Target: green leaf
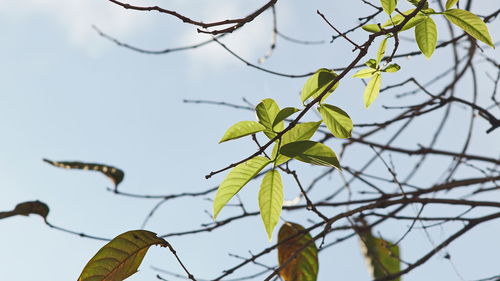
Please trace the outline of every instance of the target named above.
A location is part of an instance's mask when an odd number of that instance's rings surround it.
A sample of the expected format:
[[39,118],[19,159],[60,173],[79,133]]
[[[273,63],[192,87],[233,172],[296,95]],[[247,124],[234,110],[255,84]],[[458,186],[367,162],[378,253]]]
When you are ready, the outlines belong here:
[[347,138],[351,137],[353,127],[353,123],[351,119],[348,114],[341,109],[335,106],[328,104],[324,104],[317,108],[321,115],[323,120],[327,127],[334,136],[338,138]]
[[[264,100],[256,106],[256,113],[260,123],[265,127],[264,133],[267,137],[271,139],[277,135],[273,132],[273,128],[272,124],[277,115],[280,110],[276,102],[272,99],[269,98]],[[283,130],[284,124],[280,123],[282,124],[278,124],[276,129],[279,131]]]
[[402,68],[397,64],[391,64],[386,67],[381,71],[388,72],[396,72],[400,70]]
[[368,108],[373,102],[377,97],[380,91],[381,83],[381,76],[380,72],[377,72],[371,79],[366,86],[364,93],[364,100],[365,108]]
[[382,41],[377,52],[376,63],[377,67],[379,65],[385,53],[387,42],[388,38],[386,36]]
[[360,70],[355,74],[352,76],[355,78],[370,78],[378,71],[372,68],[365,68]]
[[362,28],[363,29],[368,32],[375,33],[381,31],[381,30],[378,24],[369,24],[367,25],[363,25]]
[[436,25],[432,19],[429,17],[416,26],[415,31],[415,38],[417,42],[419,48],[426,58],[430,58],[435,50],[437,41],[437,30]]
[[[338,75],[334,71],[323,68],[315,72],[312,76],[308,78],[302,90],[301,95],[301,100],[303,104],[308,98],[316,99]],[[337,82],[328,92],[321,100],[322,103],[329,95],[332,92],[338,87],[339,83]]]
[[168,243],[162,238],[157,237],[155,233],[143,230],[137,230],[124,233],[116,237],[99,250],[93,258],[87,263],[77,281],[120,281],[127,278],[136,272],[150,246],[157,245],[164,247],[168,247]]
[[[419,13],[413,17],[402,27],[401,32],[412,28],[427,18],[427,16],[421,13]],[[403,22],[404,18],[401,14],[397,14],[385,22],[382,26],[383,27],[392,27],[400,24]],[[410,15],[414,10],[415,9],[411,9],[402,13],[405,15]]]
[[369,60],[365,62],[365,65],[373,69],[376,69],[377,68],[377,64],[375,59],[369,59]]
[[[375,279],[382,278],[390,274],[400,272],[400,264],[399,257],[400,255],[398,246],[391,246],[392,243],[381,238],[374,237],[368,230],[360,232],[362,250],[368,262],[371,275]],[[392,280],[400,281],[400,277]]]
[[[308,232],[304,233],[305,231],[304,227],[296,223],[286,222],[280,229],[278,236],[278,255],[279,265],[283,265],[289,258],[295,258],[281,269],[279,273],[281,277],[285,281],[316,281],[319,267],[318,260],[318,251],[316,246]],[[298,253],[295,253],[306,245],[308,245],[303,250]]]
[[380,0],[382,6],[384,11],[388,14],[390,15],[395,11],[397,4],[397,0]]
[[240,121],[228,129],[222,138],[219,142],[220,143],[231,140],[240,138],[249,135],[262,131],[266,129],[263,125],[258,122],[254,121]]
[[459,0],[447,0],[446,4],[445,5],[446,10],[447,10],[454,6],[458,1]]
[[259,196],[259,206],[261,217],[268,235],[269,240],[271,240],[273,231],[277,224],[279,220],[282,209],[284,199],[282,179],[280,173],[274,169],[265,174],[260,187]]
[[[419,0],[406,0],[409,2],[413,5],[416,6],[418,6]],[[427,9],[428,7],[428,2],[425,2],[423,9]]]
[[271,162],[271,161],[264,157],[258,156],[238,165],[230,171],[224,180],[220,185],[217,191],[213,204],[213,214],[214,220],[220,211],[232,197],[236,194],[253,178],[266,166]]
[[477,16],[465,10],[457,9],[451,9],[447,10],[443,13],[448,20],[459,27],[464,31],[476,39],[481,41],[485,43],[493,48],[495,48],[487,27],[485,23]]
[[288,157],[307,163],[324,166],[334,167],[341,170],[339,162],[335,153],[327,146],[321,143],[308,140],[299,141],[286,144],[281,147],[280,153]]
[[[288,143],[303,140],[308,140],[312,137],[319,127],[322,122],[320,121],[318,122],[310,122],[300,123],[296,125],[282,136],[281,145],[282,146]],[[287,162],[290,158],[280,154],[278,156],[278,144],[277,142],[273,149],[271,159],[276,159],[275,165],[277,166]]]
[[97,163],[93,163],[73,161],[54,161],[46,159],[42,160],[56,167],[67,169],[74,169],[95,171],[100,172],[112,180],[115,185],[115,189],[122,180],[123,180],[124,176],[124,172],[122,170],[112,166]]
[[279,112],[273,122],[272,125],[273,128],[279,124],[281,122],[293,114],[299,111],[301,111],[300,110],[294,107],[286,107]]

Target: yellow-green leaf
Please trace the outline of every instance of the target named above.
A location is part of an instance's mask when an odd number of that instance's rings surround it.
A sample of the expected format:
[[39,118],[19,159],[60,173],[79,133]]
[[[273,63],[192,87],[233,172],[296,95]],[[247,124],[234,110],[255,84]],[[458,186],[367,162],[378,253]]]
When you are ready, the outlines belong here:
[[397,5],[397,0],[380,0],[382,7],[385,12],[390,15],[393,11],[394,12]]
[[321,143],[308,140],[299,141],[286,144],[281,147],[280,153],[288,157],[307,163],[324,166],[334,167],[341,170],[341,168],[337,157],[334,151],[327,146]]
[[254,121],[241,121],[230,127],[219,142],[220,143],[231,140],[240,138],[249,135],[262,131],[266,129],[263,125],[258,122]]
[[367,25],[363,25],[362,28],[363,29],[368,32],[375,33],[381,31],[381,30],[378,24],[369,24]]
[[417,42],[419,48],[426,58],[430,58],[435,50],[437,41],[437,30],[435,22],[428,16],[426,19],[416,26],[415,31],[415,38]]
[[235,194],[236,194],[270,162],[267,158],[258,156],[238,165],[230,171],[224,180],[220,185],[217,191],[213,204],[213,214],[214,220],[220,211]]
[[[284,134],[281,141],[281,146],[282,146],[288,143],[303,140],[308,140],[312,137],[319,127],[321,123],[321,121],[317,122],[310,122],[300,123],[296,125],[291,129]],[[271,159],[276,159],[275,165],[280,165],[290,160],[290,158],[280,154],[278,156],[278,144],[277,142],[273,148],[272,155]]]
[[379,65],[385,53],[387,42],[388,38],[386,36],[382,41],[377,52],[376,63],[377,67]]
[[[280,110],[273,122],[272,125],[272,126],[277,132],[277,128],[274,128],[279,124],[287,118],[293,114],[299,111],[301,111],[300,110],[294,107],[287,107],[281,110]],[[282,127],[281,130],[283,129]]]
[[[264,100],[256,106],[256,113],[260,123],[265,127],[264,133],[268,138],[272,139],[277,134],[273,132],[273,125],[272,127],[273,122],[280,110],[276,102],[272,99],[269,98]],[[283,130],[285,124],[281,123],[278,123],[275,129],[279,131]]]
[[[334,71],[327,69],[323,68],[316,71],[312,76],[308,78],[302,90],[301,95],[301,100],[303,104],[308,98],[316,99],[338,75]],[[328,92],[321,100],[322,103],[330,94],[332,92],[338,87],[339,83],[338,81]]]
[[[287,222],[281,226],[278,236],[278,255],[279,265],[283,265],[288,259],[292,258],[294,259],[281,269],[279,273],[284,281],[316,281],[319,267],[318,260],[318,250],[309,233],[302,233],[306,230],[300,225],[295,223]],[[295,253],[304,247],[306,247],[298,253]]]
[[388,72],[396,72],[400,70],[402,68],[397,64],[391,64],[386,67],[381,71]]
[[353,127],[353,123],[351,119],[347,113],[341,109],[335,106],[328,104],[324,104],[317,108],[321,115],[323,120],[327,127],[334,136],[338,138],[347,138],[351,137]]
[[458,1],[459,0],[447,0],[446,4],[445,5],[446,10],[447,10],[454,6]]
[[274,169],[265,174],[260,187],[259,196],[259,204],[260,214],[266,230],[269,240],[271,240],[273,231],[277,224],[279,220],[282,209],[284,199],[282,179],[280,173]]
[[377,97],[380,91],[381,83],[381,76],[380,72],[377,72],[371,79],[368,83],[365,88],[364,95],[364,100],[365,108],[368,108],[373,102]]
[[166,248],[169,244],[162,238],[157,237],[155,233],[143,230],[137,230],[124,233],[116,237],[99,250],[93,258],[87,263],[77,281],[120,281],[127,278],[136,272],[150,246],[154,245],[158,245]]
[[[402,27],[401,32],[412,28],[417,25],[427,17],[427,16],[421,13],[419,13],[413,17]],[[390,19],[385,22],[382,26],[383,27],[390,27],[398,25],[402,23],[405,18],[400,14],[396,14]],[[415,9],[411,9],[404,12],[403,13],[404,15],[408,15],[412,13]]]
[[[362,251],[365,257],[371,274],[374,279],[382,278],[390,274],[400,272],[400,263],[399,256],[400,258],[399,247],[396,245],[392,245],[392,243],[381,238],[374,237],[369,230],[362,230],[360,233]],[[401,279],[396,277],[395,281],[399,281]]]
[[352,76],[355,78],[371,78],[377,71],[375,69],[371,68],[365,68],[360,70],[355,74]]
[[448,20],[459,27],[464,31],[476,39],[481,41],[494,48],[495,48],[487,27],[485,23],[477,16],[465,10],[459,9],[449,9],[443,13]]

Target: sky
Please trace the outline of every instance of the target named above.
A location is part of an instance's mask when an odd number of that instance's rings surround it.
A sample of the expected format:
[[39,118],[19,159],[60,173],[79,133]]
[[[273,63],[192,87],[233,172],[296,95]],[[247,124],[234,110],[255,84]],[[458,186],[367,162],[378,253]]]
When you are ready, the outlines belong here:
[[[0,24],[3,28],[0,50],[0,192],[0,210],[11,210],[18,202],[40,200],[50,206],[49,221],[55,225],[102,237],[113,237],[128,230],[140,228],[143,220],[157,201],[117,196],[105,190],[112,185],[105,177],[96,173],[58,169],[43,163],[42,158],[106,163],[123,169],[126,175],[120,189],[132,193],[165,194],[206,190],[221,182],[224,173],[206,181],[203,175],[243,158],[256,150],[250,140],[216,144],[227,128],[239,120],[255,120],[254,112],[216,106],[183,103],[185,99],[224,101],[244,105],[243,97],[254,105],[264,98],[273,97],[282,106],[299,106],[298,94],[305,80],[277,77],[247,67],[215,44],[193,50],[165,55],[145,55],[121,48],[98,35],[93,26],[128,43],[153,50],[187,45],[210,38],[197,33],[196,28],[166,15],[125,10],[104,0],[34,0],[18,1],[0,0]],[[6,218],[0,221],[0,274],[1,280],[75,280],[87,262],[104,243],[49,229],[38,216]],[[192,273],[201,278],[215,278],[224,269],[238,261],[227,253],[244,256],[270,245],[258,216],[205,235],[178,237],[169,239]],[[333,33],[315,13],[318,8],[344,30],[356,24],[356,18],[373,12],[359,1],[336,3],[319,1],[313,5],[296,0],[277,4],[279,28],[285,34],[306,40],[328,40]],[[337,67],[345,65],[354,57],[351,46],[339,39],[332,44],[305,46],[279,40],[275,52],[264,65],[271,69],[294,74],[308,73],[322,67]],[[492,244],[500,230],[499,223],[494,223],[472,231],[447,249],[452,255],[455,268],[467,281],[497,274],[499,243]],[[174,200],[163,205],[145,228],[161,234],[170,232],[194,229],[211,220],[204,211],[212,209],[208,198]],[[370,280],[355,238],[320,254],[320,280]],[[266,1],[184,1],[152,2],[205,21],[238,17],[247,14]],[[234,51],[253,62],[266,53],[271,39],[271,15],[267,13],[223,40]],[[357,124],[388,117],[380,105],[397,103],[392,96],[382,95],[368,111],[363,108],[362,97],[363,85],[356,79],[347,79],[336,92],[334,102],[346,110]],[[138,273],[128,280],[156,280],[154,266],[181,273],[181,268],[166,250],[152,247]],[[417,269],[403,280],[461,280],[448,260],[439,253],[430,263]],[[417,57],[400,60],[404,72],[418,73],[422,80],[432,79],[434,73],[428,69],[440,69],[449,64],[450,55],[439,49],[431,60]],[[499,130],[473,140],[471,152],[498,155]],[[403,258],[412,260],[421,247],[431,247],[423,232],[415,231],[402,246]],[[452,149],[460,146],[453,137],[464,132],[455,126],[447,126],[438,147]],[[422,133],[433,120],[428,119],[400,141],[427,142]],[[257,183],[242,191],[242,197],[252,210],[256,209]],[[492,1],[477,1],[472,9],[481,15],[493,10]],[[285,199],[292,199],[299,193],[288,179],[285,183]],[[394,240],[403,231],[395,225],[380,230]],[[283,213],[283,219],[306,223],[306,216],[295,213]],[[492,70],[479,63],[478,68],[486,92],[491,90],[484,73]],[[454,107],[454,120],[466,120],[463,108]],[[444,228],[432,233],[437,241],[453,231]],[[221,214],[221,218],[236,214],[237,210],[226,208]],[[386,83],[401,81],[406,75],[387,77]],[[488,124],[478,119],[477,131],[484,132]],[[278,259],[271,254],[262,261],[274,265]],[[307,181],[323,170],[317,169],[303,176]],[[360,153],[347,156],[346,163],[355,163]],[[360,31],[351,37],[360,42],[367,36]],[[423,179],[436,177],[431,169],[420,175]],[[414,49],[410,42],[402,41],[402,48]],[[490,27],[494,40],[500,38],[499,32]],[[484,50],[498,58],[498,51]],[[330,145],[337,150],[341,143],[335,142]],[[448,36],[446,28],[441,28],[442,36]],[[316,189],[317,199],[322,193]]]

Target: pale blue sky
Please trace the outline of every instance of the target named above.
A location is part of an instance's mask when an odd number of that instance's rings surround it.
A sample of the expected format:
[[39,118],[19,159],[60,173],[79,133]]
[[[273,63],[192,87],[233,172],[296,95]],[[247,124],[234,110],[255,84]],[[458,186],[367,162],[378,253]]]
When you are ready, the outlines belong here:
[[[126,174],[120,189],[134,193],[163,194],[203,190],[216,185],[223,179],[223,174],[206,181],[203,175],[253,153],[256,147],[248,140],[217,144],[225,129],[237,121],[255,119],[253,112],[206,105],[184,104],[182,99],[208,99],[242,104],[243,96],[254,104],[267,97],[275,98],[281,106],[299,106],[298,92],[305,80],[277,77],[246,67],[215,45],[191,51],[160,56],[143,55],[118,47],[98,36],[90,25],[95,24],[104,31],[135,45],[151,49],[180,46],[203,40],[194,28],[168,16],[124,10],[104,0],[36,0],[22,1],[0,0],[0,24],[2,31],[0,50],[0,171],[0,210],[8,210],[20,202],[39,199],[52,208],[48,218],[52,224],[99,236],[112,237],[131,229],[138,229],[147,213],[157,201],[118,197],[104,189],[112,184],[100,174],[58,169],[41,162],[42,158],[106,163],[123,169]],[[45,280],[75,280],[85,264],[104,243],[48,229],[37,216],[6,218],[0,222],[0,279],[18,281]],[[238,260],[228,257],[228,253],[246,255],[270,245],[259,217],[255,217],[209,234],[169,239],[194,275],[201,278],[213,278]],[[312,4],[297,0],[278,3],[279,29],[290,36],[313,40],[328,40],[332,32],[315,13],[318,8],[341,28],[346,29],[356,24],[356,18],[372,11],[357,2],[322,1]],[[497,274],[500,225],[496,222],[474,230],[449,247],[455,265],[466,280]],[[292,73],[305,73],[321,67],[342,67],[354,57],[351,46],[339,40],[332,45],[302,46],[279,40],[275,53],[264,65],[272,69]],[[211,202],[201,198],[172,201],[164,205],[146,228],[160,234],[197,228],[210,220],[203,210],[211,210]],[[370,280],[355,238],[321,253],[319,280]],[[386,118],[388,113],[380,108],[382,104],[397,104],[392,95],[382,95],[368,111],[362,105],[362,82],[347,78],[330,100],[345,109],[358,124]],[[156,1],[161,5],[184,12],[192,17],[207,20],[241,16],[266,1],[206,1]],[[271,35],[269,13],[226,39],[227,45],[253,62],[266,53]],[[400,60],[402,72],[385,78],[384,83],[400,81],[415,72],[424,82],[449,66],[451,57],[447,51],[438,50],[430,61],[420,57]],[[460,280],[440,253],[429,264],[417,269],[403,280]],[[165,249],[151,249],[139,272],[129,280],[155,280],[155,273],[147,268],[152,265],[180,273],[181,269]],[[472,140],[471,152],[498,157],[499,131],[484,135],[488,123],[477,119],[478,138]],[[431,246],[422,231],[415,231],[403,245],[403,259],[413,260],[422,248],[429,250]],[[398,144],[428,143],[428,135],[423,134],[439,115],[432,115],[424,122],[416,124],[412,134],[405,135]],[[454,137],[464,131],[457,124],[446,127],[438,146],[447,149],[461,147]],[[253,182],[241,194],[251,210],[255,210],[258,184]],[[387,238],[396,239],[407,229],[401,224],[392,224],[380,229]],[[489,94],[492,86],[483,73],[492,70],[479,63],[478,68],[483,90]],[[490,0],[477,1],[473,10],[481,15],[495,8]],[[454,106],[454,120],[463,120],[465,129],[469,111]],[[285,199],[293,199],[299,192],[290,180],[286,180]],[[364,152],[350,153],[343,162],[355,166]],[[305,223],[305,216],[294,213],[283,213],[284,219]],[[322,172],[322,168],[305,168],[305,181]],[[453,230],[445,228],[432,231],[437,242]],[[274,265],[277,258],[272,254],[261,261]],[[367,35],[360,31],[352,36],[361,43]],[[321,198],[321,188],[329,188],[326,182],[313,193],[317,199]],[[430,169],[420,176],[434,179],[437,175]],[[440,22],[440,35],[449,38],[446,27]],[[402,50],[415,49],[414,45],[403,41]],[[235,212],[229,208],[222,211],[221,219]],[[404,172],[406,158],[401,158],[398,167]],[[498,56],[498,52],[485,48],[486,53]],[[499,40],[500,32],[492,31],[493,38]],[[330,142],[333,148],[338,149],[341,142]],[[474,175],[468,171],[463,171],[463,177]]]

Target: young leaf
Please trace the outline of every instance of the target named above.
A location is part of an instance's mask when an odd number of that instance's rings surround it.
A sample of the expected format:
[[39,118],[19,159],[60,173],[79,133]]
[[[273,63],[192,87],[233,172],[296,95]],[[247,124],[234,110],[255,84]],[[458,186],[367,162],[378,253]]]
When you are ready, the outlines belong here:
[[381,71],[388,72],[396,72],[400,70],[402,68],[397,64],[391,64],[389,65],[384,69]]
[[[318,252],[315,243],[311,241],[313,237],[308,233],[302,233],[306,230],[301,225],[289,222],[287,222],[281,226],[278,236],[278,256],[279,264],[283,265],[288,259],[292,258],[294,259],[281,269],[279,273],[284,281],[316,281],[319,267],[318,260]],[[295,253],[306,245],[309,244],[303,250],[298,253]]]
[[[336,72],[323,68],[317,71],[312,76],[308,78],[302,90],[301,95],[301,100],[303,104],[307,99],[311,97],[314,99],[318,97],[337,76]],[[328,92],[322,99],[321,102],[327,98],[331,92],[332,92],[338,87],[339,83],[337,82]]]
[[[321,121],[317,122],[312,122],[300,123],[296,125],[291,129],[283,135],[281,142],[281,146],[288,143],[303,140],[308,140],[312,137],[319,127],[321,123]],[[272,155],[271,159],[276,159],[275,165],[277,166],[287,162],[290,158],[280,154],[278,156],[278,143],[273,148]]]
[[230,171],[226,177],[220,185],[217,191],[213,204],[213,218],[215,219],[220,211],[232,197],[236,194],[253,178],[267,165],[271,162],[271,161],[264,157],[258,156],[238,165]]
[[485,43],[493,48],[495,48],[490,35],[487,27],[485,23],[477,16],[465,10],[457,9],[451,9],[447,10],[443,13],[448,20],[459,27],[464,31],[476,39],[481,41]]
[[389,15],[391,15],[393,11],[394,12],[397,5],[397,0],[380,0],[382,6],[384,11]]
[[277,224],[279,220],[282,209],[284,199],[282,179],[280,173],[274,169],[265,174],[260,187],[259,196],[259,206],[261,217],[268,235],[269,240],[271,240],[273,231]]
[[365,65],[373,69],[376,69],[377,67],[377,63],[375,59],[370,59],[364,63],[366,64]]
[[[409,1],[412,5],[417,6],[418,6],[419,0],[407,0],[408,3]],[[427,9],[428,7],[428,1],[426,1],[424,5],[423,9]]]
[[347,138],[351,137],[353,127],[353,123],[351,119],[348,114],[341,109],[335,106],[328,104],[324,104],[317,108],[321,115],[323,120],[327,127],[334,136],[338,138]]
[[42,160],[54,166],[66,169],[70,169],[91,170],[100,172],[112,180],[115,185],[115,188],[120,184],[124,177],[124,172],[117,168],[107,165],[95,163],[90,163],[70,161],[53,161],[46,159]]
[[157,245],[164,247],[168,247],[168,243],[162,238],[157,237],[155,233],[143,230],[136,230],[123,233],[116,237],[99,250],[91,260],[87,263],[77,281],[120,281],[125,279],[137,272],[137,270],[150,246]]
[[312,164],[325,166],[334,167],[341,170],[339,162],[335,153],[327,146],[321,143],[308,140],[299,141],[286,144],[281,147],[280,153],[286,156],[303,162]]
[[13,211],[0,212],[0,219],[1,219],[17,215],[27,216],[31,214],[35,214],[39,215],[45,219],[45,221],[49,212],[49,208],[46,204],[42,202],[37,200],[38,201],[32,201],[24,202],[17,204]]
[[[421,13],[419,13],[412,18],[402,27],[401,32],[412,28],[417,25],[424,20],[427,16]],[[405,18],[400,14],[397,14],[385,22],[382,26],[383,27],[390,27],[398,25],[402,23]],[[411,9],[402,13],[405,15],[408,15],[412,13],[415,9]]]
[[287,107],[283,109],[276,115],[276,117],[273,122],[272,125],[273,128],[279,124],[281,122],[293,114],[301,110],[298,109],[293,107]]
[[[360,234],[362,251],[365,256],[371,274],[374,279],[382,278],[392,273],[400,272],[399,249],[398,245],[390,246],[392,243],[381,238],[374,237],[369,231],[361,231]],[[400,277],[392,280],[400,281]]]
[[231,140],[240,138],[249,135],[262,131],[263,131],[267,128],[258,122],[254,121],[240,121],[228,129],[222,138],[219,142],[220,143]]
[[[256,113],[260,123],[265,127],[264,133],[268,138],[272,139],[276,135],[273,131],[272,125],[274,120],[276,116],[280,110],[276,102],[272,99],[269,98],[264,100],[256,106]],[[276,129],[279,131],[283,130],[283,124],[278,124]]]
[[381,31],[381,30],[378,24],[369,24],[367,25],[363,25],[362,28],[363,29],[368,32],[375,33]]
[[360,70],[355,74],[352,76],[355,78],[371,78],[377,71],[375,69],[371,68],[365,68]]
[[376,66],[378,66],[380,63],[385,53],[387,42],[388,38],[386,36],[382,41],[377,52],[376,62]]
[[416,26],[415,31],[415,38],[417,42],[419,48],[426,58],[430,58],[435,50],[437,41],[437,30],[435,22],[428,16],[426,19]]
[[365,89],[364,94],[364,100],[365,108],[368,108],[373,102],[377,97],[380,91],[381,83],[381,75],[378,71],[371,79],[368,83]]
[[446,10],[447,10],[454,6],[458,1],[459,0],[447,0],[446,4],[445,5]]

